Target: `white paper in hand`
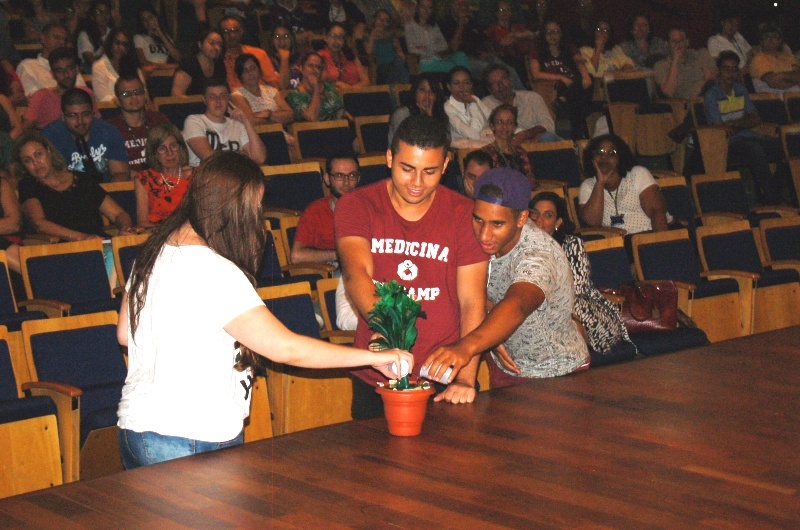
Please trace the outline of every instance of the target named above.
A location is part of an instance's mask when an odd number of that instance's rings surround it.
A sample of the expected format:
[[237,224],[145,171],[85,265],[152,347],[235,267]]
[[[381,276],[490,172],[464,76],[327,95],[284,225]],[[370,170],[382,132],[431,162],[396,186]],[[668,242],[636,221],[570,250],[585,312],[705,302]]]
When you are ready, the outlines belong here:
[[392,362],[390,366],[391,371],[396,374],[400,378],[405,377],[409,372],[409,364],[407,360],[400,360],[400,369],[398,372],[397,362]]

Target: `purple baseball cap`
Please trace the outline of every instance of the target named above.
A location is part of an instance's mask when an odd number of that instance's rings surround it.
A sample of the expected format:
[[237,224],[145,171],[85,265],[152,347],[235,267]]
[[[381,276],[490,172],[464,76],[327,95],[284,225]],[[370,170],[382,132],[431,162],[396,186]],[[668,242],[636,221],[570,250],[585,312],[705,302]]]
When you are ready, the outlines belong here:
[[[527,210],[531,196],[531,184],[523,173],[508,167],[488,169],[477,180],[474,187],[475,191],[475,199],[517,210]],[[487,185],[494,185],[502,191],[502,199],[481,193],[481,188]]]

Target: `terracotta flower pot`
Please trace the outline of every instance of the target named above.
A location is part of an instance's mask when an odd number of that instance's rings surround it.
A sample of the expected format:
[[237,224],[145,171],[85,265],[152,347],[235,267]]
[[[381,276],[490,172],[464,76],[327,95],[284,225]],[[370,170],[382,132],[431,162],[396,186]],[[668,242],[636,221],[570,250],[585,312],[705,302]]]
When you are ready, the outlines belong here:
[[385,416],[390,434],[397,436],[415,436],[420,434],[426,413],[428,399],[436,391],[432,388],[400,391],[377,386],[376,391],[380,394],[383,400]]

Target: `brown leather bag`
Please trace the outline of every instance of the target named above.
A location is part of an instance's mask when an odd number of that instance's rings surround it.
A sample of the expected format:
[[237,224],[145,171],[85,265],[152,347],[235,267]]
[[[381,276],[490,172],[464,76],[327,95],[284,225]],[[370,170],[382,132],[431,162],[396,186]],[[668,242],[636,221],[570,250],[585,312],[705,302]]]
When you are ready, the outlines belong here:
[[625,298],[621,311],[622,321],[630,333],[671,331],[677,328],[677,310],[678,295],[677,288],[672,280],[646,283],[637,283],[633,286],[627,285],[620,286],[616,291]]

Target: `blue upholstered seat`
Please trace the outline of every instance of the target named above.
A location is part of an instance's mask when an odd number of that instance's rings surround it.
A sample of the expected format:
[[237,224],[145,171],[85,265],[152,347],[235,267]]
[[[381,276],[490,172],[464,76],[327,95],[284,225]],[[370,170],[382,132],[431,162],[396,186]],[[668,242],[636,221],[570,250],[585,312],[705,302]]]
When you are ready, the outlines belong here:
[[266,242],[261,265],[256,275],[257,287],[264,287],[304,281],[308,281],[311,285],[315,289],[316,281],[320,279],[323,275],[309,274],[297,275],[289,277],[285,277],[280,262],[272,233],[268,231],[266,235]]
[[20,330],[21,323],[25,321],[46,318],[46,315],[40,311],[28,311],[18,312],[11,287],[9,276],[9,272],[6,266],[5,262],[0,261],[0,325],[7,327],[8,331],[14,332]]
[[351,92],[347,91],[342,96],[345,109],[352,117],[367,116],[390,115],[394,109],[394,104],[390,93],[387,89],[386,91],[365,92],[357,91]]
[[576,187],[581,185],[582,179],[582,173],[578,156],[573,147],[569,149],[565,149],[538,151],[529,151],[528,155],[531,165],[535,169],[537,179],[555,180],[566,183],[570,187]]
[[282,165],[291,163],[291,159],[285,136],[283,131],[268,131],[264,132],[258,132],[259,137],[265,145],[268,154],[266,162],[267,165]]
[[284,297],[266,300],[265,303],[269,310],[290,330],[295,333],[319,339],[320,335],[319,325],[316,319],[312,300],[310,296],[306,294],[297,294]]
[[267,186],[264,198],[264,205],[268,208],[282,208],[303,211],[314,201],[324,196],[324,192],[319,171],[307,171],[305,172],[288,173],[284,175],[272,175],[267,180]]

